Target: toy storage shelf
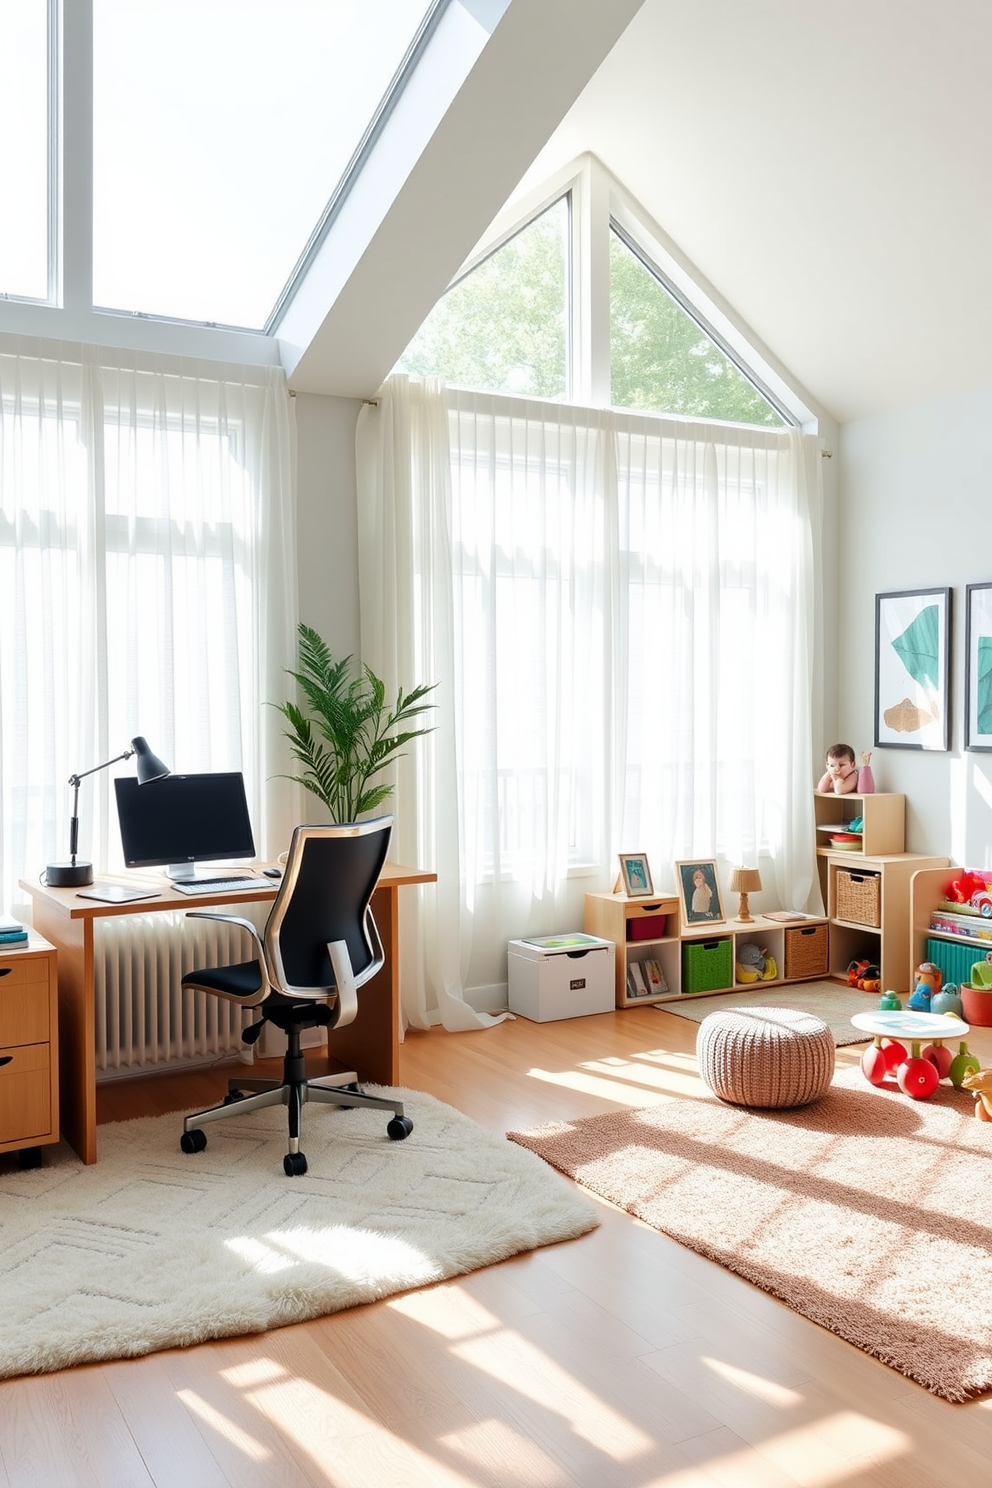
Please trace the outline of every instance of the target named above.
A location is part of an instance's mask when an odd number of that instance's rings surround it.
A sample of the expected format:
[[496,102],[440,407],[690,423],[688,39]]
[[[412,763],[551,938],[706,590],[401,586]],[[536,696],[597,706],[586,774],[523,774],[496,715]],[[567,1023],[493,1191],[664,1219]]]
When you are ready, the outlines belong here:
[[[791,924],[768,920],[758,914],[749,924],[730,921],[703,926],[681,927],[679,900],[673,895],[653,899],[631,898],[622,893],[590,893],[585,895],[584,931],[614,942],[616,949],[616,1004],[618,1008],[665,1002],[728,991],[752,991],[763,986],[777,986],[785,982],[807,980],[828,975],[827,918],[811,916]],[[668,993],[645,997],[628,996],[627,970],[630,962],[656,957],[668,982]],[[777,977],[766,981],[738,981],[736,971],[742,946],[751,942],[776,960]]]
[[838,795],[833,793],[814,792],[814,816],[816,839],[816,850],[823,900],[827,903],[827,859],[839,850],[830,841],[835,832],[847,830],[852,821],[861,816],[863,826],[860,845],[845,847],[846,852],[857,852],[865,856],[902,854],[905,846],[905,795],[884,793]]
[[915,876],[924,869],[936,873],[946,882],[947,858],[904,852],[869,854],[863,851],[847,852],[829,850],[824,858],[827,880],[826,902],[830,928],[830,976],[844,979],[850,962],[863,959],[879,966],[881,989],[905,993],[913,987],[915,968],[923,957],[916,954],[915,936],[911,936],[911,886]]
[[[960,935],[930,927],[930,915],[945,898],[948,883],[959,871],[946,866],[921,869],[913,874],[911,885],[911,912],[912,966],[914,970],[923,960],[934,959],[928,952],[928,942],[937,942],[947,947],[947,956],[936,959],[948,981],[961,982],[961,968],[968,969],[969,955],[973,952],[974,961],[983,960],[987,952],[992,951],[992,940],[981,936]],[[992,921],[981,919],[976,927],[992,932]]]

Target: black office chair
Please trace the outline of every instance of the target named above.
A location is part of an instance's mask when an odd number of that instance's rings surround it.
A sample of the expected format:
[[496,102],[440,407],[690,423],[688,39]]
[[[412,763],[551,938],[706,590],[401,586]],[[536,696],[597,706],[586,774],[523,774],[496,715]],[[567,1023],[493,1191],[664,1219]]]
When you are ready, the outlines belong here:
[[394,1112],[386,1131],[393,1140],[404,1139],[414,1127],[401,1102],[365,1094],[353,1073],[307,1079],[300,1040],[303,1029],[342,1026],[354,1020],[358,1009],[357,990],[383,967],[384,955],[369,903],[386,857],[393,818],[383,817],[354,824],[296,827],[279,890],[262,935],[243,917],[192,909],[188,916],[238,924],[251,934],[258,948],[257,959],[229,966],[193,970],[182,977],[182,985],[216,995],[248,1008],[260,1008],[260,1020],[243,1031],[244,1042],[254,1044],[268,1022],[285,1031],[288,1042],[282,1080],[232,1079],[224,1103],[185,1118],[180,1147],[189,1154],[204,1150],[207,1140],[202,1127],[212,1122],[278,1103],[288,1106],[289,1148],[283,1164],[287,1176],[303,1175],[308,1167],[299,1143],[302,1106],[312,1100],[344,1108],[372,1107]]

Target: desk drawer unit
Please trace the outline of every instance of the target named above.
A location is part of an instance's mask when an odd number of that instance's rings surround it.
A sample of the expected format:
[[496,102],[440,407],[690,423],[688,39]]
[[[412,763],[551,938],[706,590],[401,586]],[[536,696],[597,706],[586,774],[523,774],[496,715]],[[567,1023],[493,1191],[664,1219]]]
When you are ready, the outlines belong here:
[[37,1147],[59,1140],[55,950],[33,935],[28,949],[0,955],[0,1152]]

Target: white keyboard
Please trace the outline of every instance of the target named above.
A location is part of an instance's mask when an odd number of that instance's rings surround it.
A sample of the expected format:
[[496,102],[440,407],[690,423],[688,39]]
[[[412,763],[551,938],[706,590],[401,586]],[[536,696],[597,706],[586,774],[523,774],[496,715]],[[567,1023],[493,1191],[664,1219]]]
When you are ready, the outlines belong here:
[[241,876],[236,878],[211,880],[207,882],[188,882],[176,881],[171,884],[176,891],[184,894],[194,896],[221,894],[233,891],[252,889],[256,887],[271,888],[275,885],[267,879],[251,876]]

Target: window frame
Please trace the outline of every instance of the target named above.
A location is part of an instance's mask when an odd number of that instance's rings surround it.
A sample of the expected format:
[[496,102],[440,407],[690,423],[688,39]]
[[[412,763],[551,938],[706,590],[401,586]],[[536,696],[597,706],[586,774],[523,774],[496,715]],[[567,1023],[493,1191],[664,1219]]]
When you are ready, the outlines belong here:
[[[785,377],[755,336],[596,157],[587,154],[535,184],[527,176],[447,286],[453,288],[563,196],[569,198],[568,302],[570,309],[567,343],[567,402],[592,409],[611,409],[610,342],[610,235],[613,231],[669,294],[787,424],[808,433],[818,433],[818,418],[798,388]],[[655,412],[662,417],[681,417],[661,408]]]

